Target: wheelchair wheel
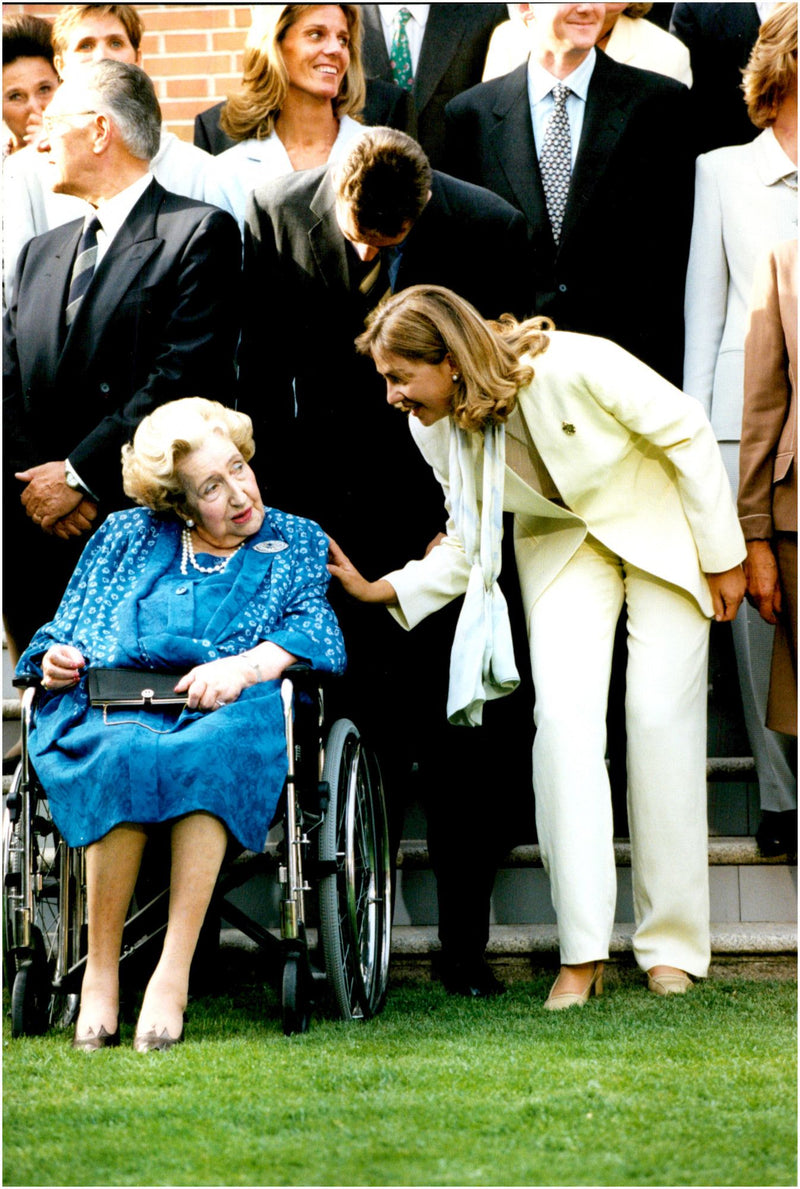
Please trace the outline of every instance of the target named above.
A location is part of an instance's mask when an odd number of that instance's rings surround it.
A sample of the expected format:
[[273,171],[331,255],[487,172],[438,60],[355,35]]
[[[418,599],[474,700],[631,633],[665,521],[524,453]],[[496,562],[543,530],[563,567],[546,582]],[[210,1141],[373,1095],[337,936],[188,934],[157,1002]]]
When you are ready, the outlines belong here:
[[[34,958],[23,961],[17,970],[13,985],[11,1001],[11,1015],[12,1037],[40,1035],[47,1031],[50,1021],[50,1009],[51,987],[40,944],[34,948]],[[37,930],[34,937],[39,937]]]
[[5,984],[11,994],[17,970],[17,963],[14,951],[14,917],[11,896],[15,887],[19,884],[18,863],[13,849],[14,827],[7,803],[3,812],[2,841],[3,892],[2,940],[3,950],[3,975]]
[[304,956],[297,952],[289,952],[285,959],[282,976],[281,995],[281,1014],[283,1031],[285,1036],[307,1032],[310,1020],[310,976]]
[[[29,944],[20,937],[15,906],[22,904],[23,868],[25,857],[23,823],[6,810],[3,832],[3,918],[5,971],[12,997],[12,1032],[14,1036],[39,1034],[50,1025],[65,1026],[75,1020],[79,999],[78,993],[61,991],[61,978],[77,961],[85,942],[84,914],[85,910],[81,852],[70,850],[62,839],[52,819],[48,801],[39,787],[34,783],[31,800],[31,867],[33,908]],[[19,790],[19,768],[13,788]]]
[[327,980],[343,1019],[366,1019],[380,1011],[386,996],[390,950],[391,912],[391,876],[387,826],[382,786],[377,765],[362,746],[358,730],[348,719],[335,721],[327,740],[322,779],[329,785],[330,803],[320,832],[319,857],[324,864],[335,860],[336,871],[321,878],[319,889],[320,928]]

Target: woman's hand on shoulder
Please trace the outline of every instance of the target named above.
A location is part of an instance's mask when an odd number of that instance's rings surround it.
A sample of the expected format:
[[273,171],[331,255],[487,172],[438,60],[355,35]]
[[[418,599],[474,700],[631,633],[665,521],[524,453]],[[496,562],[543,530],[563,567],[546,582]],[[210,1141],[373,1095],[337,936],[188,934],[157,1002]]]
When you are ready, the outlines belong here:
[[711,593],[714,610],[714,619],[718,622],[728,622],[734,619],[745,593],[746,585],[744,572],[741,565],[720,573],[706,573],[706,577]]
[[42,684],[45,689],[52,691],[61,690],[75,685],[79,681],[86,663],[85,659],[79,650],[73,646],[62,644],[56,644],[46,651],[42,659]]
[[329,537],[329,562],[327,569],[332,576],[337,578],[347,593],[359,601],[387,605],[397,604],[397,595],[392,585],[383,578],[371,583],[363,577],[333,539]]

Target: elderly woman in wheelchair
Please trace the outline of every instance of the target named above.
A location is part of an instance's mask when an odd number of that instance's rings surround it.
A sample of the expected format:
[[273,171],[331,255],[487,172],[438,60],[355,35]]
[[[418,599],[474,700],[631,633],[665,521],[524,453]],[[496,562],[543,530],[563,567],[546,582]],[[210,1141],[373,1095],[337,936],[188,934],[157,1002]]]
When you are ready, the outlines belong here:
[[[285,781],[287,758],[279,676],[298,659],[321,671],[340,672],[346,663],[341,632],[326,600],[328,540],[315,524],[265,507],[249,462],[254,452],[250,419],[215,402],[190,397],[160,407],[143,420],[123,454],[123,485],[128,496],[141,507],[110,515],[90,540],[53,620],[37,633],[19,663],[18,674],[40,678],[44,691],[30,739],[30,758],[49,799],[53,820],[70,846],[86,847],[88,950],[73,1046],[88,1052],[119,1043],[119,961],[123,927],[151,823],[171,822],[170,911],[162,954],[146,988],[133,1042],[137,1051],[165,1050],[182,1038],[190,965],[230,834],[247,849],[261,852]],[[118,669],[175,674],[169,685],[179,706],[152,698],[144,705],[113,709]],[[106,683],[105,693],[90,690],[92,674]]]

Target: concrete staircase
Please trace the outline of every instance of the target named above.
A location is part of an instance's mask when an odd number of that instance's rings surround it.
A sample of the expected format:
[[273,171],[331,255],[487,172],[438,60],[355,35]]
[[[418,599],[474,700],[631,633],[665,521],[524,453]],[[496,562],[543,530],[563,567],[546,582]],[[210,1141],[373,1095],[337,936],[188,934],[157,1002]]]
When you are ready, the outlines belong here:
[[[709,844],[711,908],[712,976],[731,970],[753,977],[796,977],[797,941],[797,869],[784,858],[766,859],[759,854],[754,837],[710,837]],[[558,937],[548,884],[537,845],[515,847],[498,876],[494,891],[489,956],[508,978],[524,977],[533,970],[558,966]],[[425,843],[417,838],[403,841],[399,858],[393,950],[395,973],[426,975],[429,955],[438,948],[435,907],[435,886]],[[617,921],[611,943],[611,964],[634,969],[631,947],[633,923],[629,841],[621,838],[615,842],[618,882]]]

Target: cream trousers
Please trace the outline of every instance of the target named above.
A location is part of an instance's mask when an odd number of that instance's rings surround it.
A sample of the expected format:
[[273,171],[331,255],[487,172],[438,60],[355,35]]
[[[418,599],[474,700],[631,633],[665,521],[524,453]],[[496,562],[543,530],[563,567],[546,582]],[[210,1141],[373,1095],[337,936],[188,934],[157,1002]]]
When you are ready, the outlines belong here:
[[606,734],[605,721],[615,627],[624,601],[628,607],[628,649],[626,707],[628,796],[635,915],[634,956],[642,969],[665,963],[702,978],[710,961],[706,776],[706,712],[709,621],[686,593],[630,565],[589,537],[534,605],[528,627],[536,698],[533,773],[538,835],[558,922],[562,964],[575,964],[607,958],[617,899],[610,788],[605,763]]

